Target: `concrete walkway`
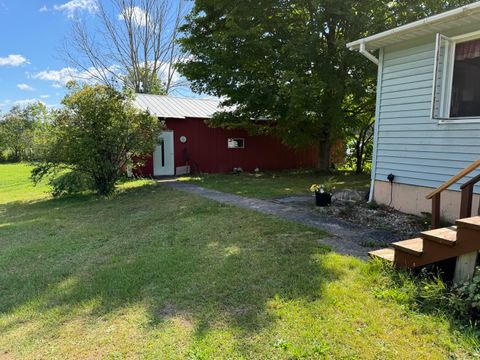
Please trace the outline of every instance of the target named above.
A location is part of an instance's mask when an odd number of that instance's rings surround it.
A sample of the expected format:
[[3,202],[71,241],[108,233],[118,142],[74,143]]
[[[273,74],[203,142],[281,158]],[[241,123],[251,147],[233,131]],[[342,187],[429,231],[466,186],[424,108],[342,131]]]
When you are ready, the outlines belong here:
[[291,221],[316,228],[326,232],[330,235],[325,238],[321,239],[321,243],[329,246],[335,251],[343,254],[355,256],[365,259],[373,248],[365,246],[365,244],[378,244],[381,246],[387,243],[400,240],[398,236],[386,231],[369,229],[354,225],[338,219],[322,215],[312,210],[304,209],[274,201],[249,198],[204,188],[197,185],[178,182],[165,182],[164,185],[183,191],[204,197],[218,202],[252,210],[265,214],[272,215]]

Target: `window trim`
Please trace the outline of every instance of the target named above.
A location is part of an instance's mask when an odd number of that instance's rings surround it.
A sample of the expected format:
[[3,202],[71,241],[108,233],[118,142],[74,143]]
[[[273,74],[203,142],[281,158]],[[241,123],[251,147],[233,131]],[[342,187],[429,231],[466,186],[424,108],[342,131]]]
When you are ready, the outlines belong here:
[[[227,138],[227,149],[235,150],[236,149],[245,149],[245,138]],[[238,147],[230,147],[229,145],[230,141],[238,141],[236,140],[241,140],[243,145]]]
[[[480,40],[480,31],[476,31],[452,37],[448,37],[442,34],[438,33],[436,39],[435,53],[434,80],[432,90],[432,109],[431,116],[432,120],[436,120],[440,124],[455,124],[480,123],[480,115],[471,117],[451,117],[451,99],[453,88],[453,81],[455,62],[455,55],[456,45],[459,43],[475,40]],[[448,61],[444,61],[445,76],[442,80],[441,100],[445,100],[442,106],[442,114],[449,114],[445,117],[439,116],[435,116],[435,102],[436,98],[435,91],[437,83],[438,63],[439,41],[439,37],[447,40],[452,44],[451,48],[447,50]]]

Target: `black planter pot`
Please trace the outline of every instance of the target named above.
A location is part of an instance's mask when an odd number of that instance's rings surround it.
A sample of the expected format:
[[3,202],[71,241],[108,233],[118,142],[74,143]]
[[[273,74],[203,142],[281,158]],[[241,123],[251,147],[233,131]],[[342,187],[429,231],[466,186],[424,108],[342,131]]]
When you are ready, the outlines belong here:
[[321,193],[317,191],[316,190],[315,195],[316,205],[321,207],[325,207],[331,205],[332,199],[332,194],[327,192]]

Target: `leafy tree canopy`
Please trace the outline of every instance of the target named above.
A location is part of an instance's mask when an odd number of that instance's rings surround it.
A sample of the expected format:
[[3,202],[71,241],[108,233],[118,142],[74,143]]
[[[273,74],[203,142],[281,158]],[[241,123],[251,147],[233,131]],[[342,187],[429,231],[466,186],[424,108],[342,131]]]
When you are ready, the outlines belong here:
[[58,174],[60,170],[68,169],[91,180],[95,189],[99,195],[109,195],[124,172],[132,157],[141,156],[153,152],[161,129],[158,119],[133,107],[130,96],[103,85],[92,86],[88,85],[79,86],[72,84],[69,92],[62,101],[64,107],[57,112],[49,129],[41,163],[33,170],[33,178],[37,181],[46,175],[52,174]]
[[[322,149],[318,167],[326,171],[329,166],[329,145],[332,140],[343,136],[346,120],[346,106],[356,102],[351,99],[374,98],[376,66],[361,56],[347,49],[346,44],[350,41],[472,1],[444,1],[328,0],[266,0],[262,1],[196,0],[195,5],[182,29],[184,33],[181,43],[185,51],[191,54],[190,59],[180,66],[180,70],[191,83],[195,91],[225,97],[224,105],[233,106],[234,110],[217,114],[212,121],[213,125],[229,127],[242,127],[251,131],[275,133],[286,143],[295,146],[320,143]],[[276,119],[276,126],[250,121],[263,118]]]
[[11,107],[10,111],[0,118],[0,152],[4,152],[7,158],[14,161],[27,160],[32,156],[34,145],[34,140],[36,129],[43,123],[47,121],[48,113],[44,104],[40,102],[35,102],[24,107],[18,106]]

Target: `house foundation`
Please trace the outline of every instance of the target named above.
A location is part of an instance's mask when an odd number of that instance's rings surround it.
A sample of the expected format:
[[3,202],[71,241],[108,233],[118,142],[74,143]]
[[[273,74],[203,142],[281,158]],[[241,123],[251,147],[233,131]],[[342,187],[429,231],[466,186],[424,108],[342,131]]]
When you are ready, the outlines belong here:
[[[425,197],[435,189],[427,187],[415,186],[395,183],[391,184],[388,182],[375,180],[374,200],[379,204],[389,205],[401,212],[418,215],[422,213],[431,213],[432,209],[432,204],[431,200],[427,200]],[[461,191],[445,190],[441,196],[441,217],[452,222],[459,218],[460,213]],[[474,193],[472,215],[476,215],[479,207],[480,196]]]

